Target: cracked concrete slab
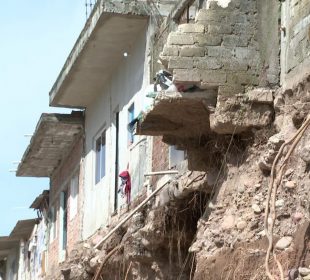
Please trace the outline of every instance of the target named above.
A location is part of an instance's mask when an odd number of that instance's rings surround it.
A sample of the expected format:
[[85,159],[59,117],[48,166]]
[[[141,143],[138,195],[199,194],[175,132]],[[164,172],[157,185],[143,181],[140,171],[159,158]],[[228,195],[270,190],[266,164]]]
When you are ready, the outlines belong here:
[[30,143],[24,154],[20,164],[19,164],[16,175],[19,176],[42,177],[50,177],[54,170],[58,167],[65,156],[71,150],[73,145],[78,139],[83,132],[84,122],[83,112],[72,112],[72,114],[42,114]]

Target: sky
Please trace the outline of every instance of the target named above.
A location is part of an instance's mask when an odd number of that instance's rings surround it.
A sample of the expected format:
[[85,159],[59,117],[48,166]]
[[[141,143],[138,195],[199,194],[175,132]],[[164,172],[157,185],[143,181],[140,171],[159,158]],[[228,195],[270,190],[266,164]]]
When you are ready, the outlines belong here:
[[45,189],[49,188],[49,180],[45,178],[34,178],[16,177],[14,172],[8,170],[16,170],[17,165],[13,163],[20,160],[29,143],[30,138],[23,135],[33,133],[41,114],[48,112],[65,112],[64,109],[49,107],[49,92],[85,23],[85,0],[0,0],[0,115],[1,123],[0,154],[0,236],[9,235],[18,220],[36,218],[36,213],[28,208],[36,197]]

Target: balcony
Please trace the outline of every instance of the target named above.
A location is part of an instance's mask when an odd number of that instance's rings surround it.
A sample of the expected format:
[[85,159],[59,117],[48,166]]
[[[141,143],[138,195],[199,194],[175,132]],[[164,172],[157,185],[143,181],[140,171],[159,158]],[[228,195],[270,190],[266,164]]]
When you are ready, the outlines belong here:
[[83,132],[84,124],[83,112],[73,112],[70,114],[42,114],[30,143],[24,154],[20,164],[19,164],[16,175],[18,176],[41,177],[50,177],[55,169],[60,165],[62,161],[68,154]]
[[139,2],[135,3],[128,3],[110,0],[106,1],[97,1],[93,10],[63,67],[53,87],[50,92],[50,106],[82,108],[87,107],[104,88],[113,73],[121,62],[125,60],[123,53],[128,52],[142,32],[146,30],[148,19],[145,6]]
[[138,135],[163,136],[168,144],[175,144],[175,139],[194,139],[210,133],[210,123],[209,119],[210,115],[215,109],[217,100],[217,89],[209,89],[209,90],[190,92],[175,92],[171,93],[161,92],[155,97],[154,102],[150,109],[145,112],[136,127],[136,134]]

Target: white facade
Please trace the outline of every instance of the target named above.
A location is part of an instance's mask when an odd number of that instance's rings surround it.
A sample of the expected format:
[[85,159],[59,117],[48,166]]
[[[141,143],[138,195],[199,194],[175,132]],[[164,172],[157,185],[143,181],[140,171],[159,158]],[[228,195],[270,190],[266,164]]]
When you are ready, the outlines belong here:
[[5,279],[8,280],[16,280],[18,279],[19,261],[19,248],[17,247],[10,249],[10,252],[7,257],[6,266],[6,275]]
[[[131,175],[132,189],[132,197],[134,197],[143,186],[143,176],[147,168],[150,168],[150,160],[146,160],[151,156],[151,149],[150,138],[134,136],[134,144],[128,144],[128,132],[127,127],[129,120],[129,114],[128,110],[134,103],[134,113],[135,117],[144,109],[151,100],[147,100],[145,90],[149,82],[149,67],[147,55],[148,41],[147,30],[144,30],[139,36],[135,44],[127,52],[128,56],[124,56],[123,60],[107,84],[97,96],[94,102],[86,108],[85,127],[86,142],[85,163],[85,174],[84,195],[85,203],[84,207],[83,232],[83,239],[87,238],[103,225],[107,225],[111,216],[115,210],[115,174],[128,168]],[[95,176],[96,164],[96,139],[101,135],[104,130],[106,143],[105,152],[105,176],[96,184]],[[116,151],[116,124],[115,120],[117,111],[119,114],[118,172],[115,171]],[[119,194],[118,196],[118,207],[124,203]]]

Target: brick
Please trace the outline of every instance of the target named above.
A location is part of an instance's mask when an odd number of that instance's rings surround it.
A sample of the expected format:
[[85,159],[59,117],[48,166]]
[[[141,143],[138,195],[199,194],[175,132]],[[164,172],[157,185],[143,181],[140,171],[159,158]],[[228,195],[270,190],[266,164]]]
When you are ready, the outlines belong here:
[[226,18],[227,14],[227,12],[221,12],[219,11],[215,12],[210,10],[202,9],[201,9],[196,16],[196,22],[198,23],[202,22],[202,24],[205,22],[221,22]]
[[200,71],[197,69],[188,70],[180,69],[174,69],[173,74],[173,81],[176,83],[199,83],[201,79],[200,78]]
[[169,46],[165,45],[163,49],[163,52],[160,54],[163,56],[178,56],[179,54],[179,48],[176,46]]
[[222,23],[215,25],[214,24],[210,25],[208,25],[208,33],[215,34],[232,34],[233,29],[231,25]]
[[192,58],[182,57],[174,57],[169,60],[168,68],[171,69],[189,69],[193,68],[193,60]]
[[184,33],[204,33],[205,29],[205,26],[201,24],[195,23],[190,23],[186,24],[182,24],[178,26],[178,31]]
[[241,72],[232,73],[228,73],[227,76],[227,80],[228,84],[232,84],[249,85],[257,85],[258,83],[258,77],[248,72],[244,71],[239,71]]
[[219,86],[218,92],[219,96],[223,96],[227,97],[232,96],[238,93],[243,93],[244,91],[244,87],[240,85],[226,85],[222,86]]
[[233,32],[235,34],[254,34],[256,29],[256,28],[253,24],[247,23],[237,23],[234,25]]
[[225,46],[232,47],[236,47],[240,46],[241,47],[246,47],[248,44],[248,37],[246,36],[227,35],[226,35],[223,38],[223,45]]
[[227,79],[226,74],[225,72],[214,70],[206,70],[202,72],[202,80],[203,82],[207,82],[221,84],[225,84]]
[[208,46],[207,48],[207,52],[209,57],[227,57],[229,58],[233,56],[234,54],[234,50],[233,48],[229,48],[221,46]]
[[178,33],[173,32],[169,34],[167,42],[168,42],[168,45],[193,45],[194,43],[193,35],[189,34]]
[[198,59],[195,63],[196,68],[200,69],[209,70],[213,70],[220,69],[222,67],[222,63],[221,62],[218,58],[212,57],[204,57],[206,58]]
[[241,62],[246,63],[248,63],[246,64],[252,67],[256,67],[257,68],[261,63],[260,54],[257,50],[253,48],[249,48],[237,47],[235,50],[235,54],[236,58]]
[[222,40],[222,36],[221,35],[203,34],[198,34],[193,38],[195,38],[195,42],[201,47],[208,46],[217,46],[221,45]]
[[246,60],[239,60],[233,57],[229,58],[222,58],[223,67],[225,70],[238,71],[245,71],[248,69],[248,65]]
[[248,101],[251,102],[256,103],[260,103],[273,104],[273,94],[271,90],[269,89],[261,88],[257,88],[247,92]]
[[205,54],[205,49],[201,47],[191,46],[189,47],[182,47],[180,51],[180,56],[183,57],[203,57]]

